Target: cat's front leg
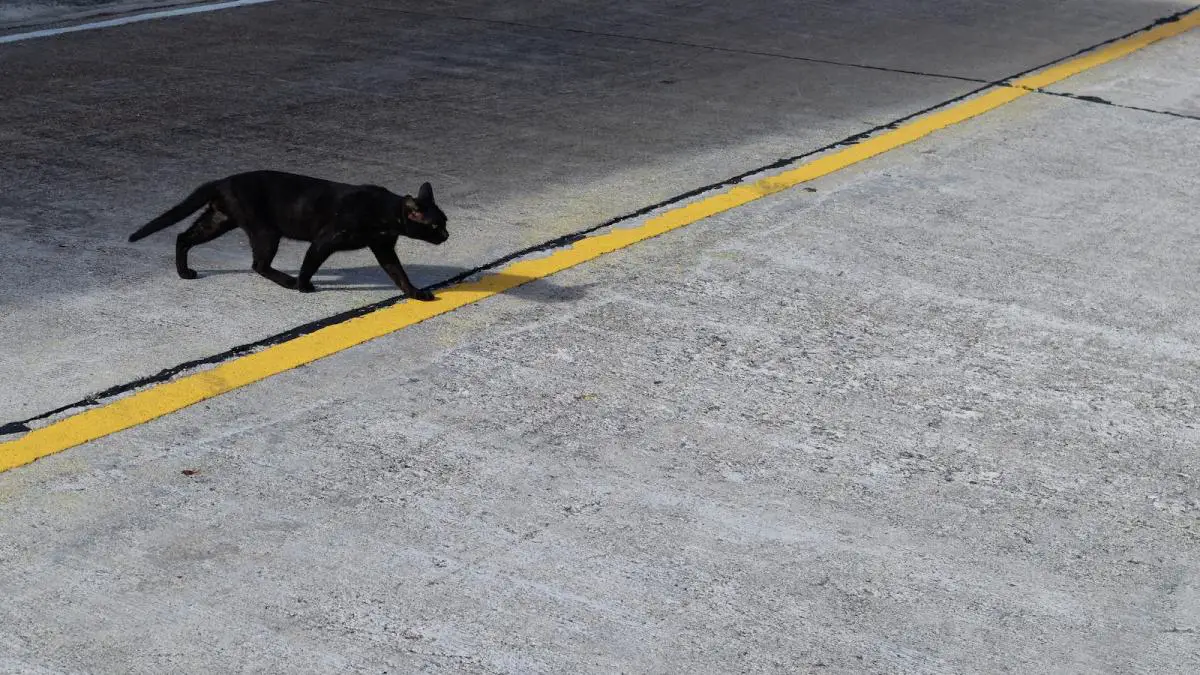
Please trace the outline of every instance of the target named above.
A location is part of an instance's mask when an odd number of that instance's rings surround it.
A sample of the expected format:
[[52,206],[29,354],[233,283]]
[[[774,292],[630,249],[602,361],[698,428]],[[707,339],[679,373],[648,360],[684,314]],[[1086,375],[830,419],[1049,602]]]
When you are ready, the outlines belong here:
[[394,242],[390,245],[384,244],[374,244],[370,247],[381,266],[393,281],[408,297],[423,301],[431,301],[437,298],[430,290],[416,288],[407,275],[394,251]]

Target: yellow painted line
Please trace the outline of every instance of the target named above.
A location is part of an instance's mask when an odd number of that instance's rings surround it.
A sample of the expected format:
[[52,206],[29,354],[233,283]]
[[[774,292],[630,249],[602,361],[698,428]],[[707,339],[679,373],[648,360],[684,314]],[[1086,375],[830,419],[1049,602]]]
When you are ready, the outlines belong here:
[[1200,23],[1200,12],[1194,12],[1175,22],[1156,27],[990,91],[776,175],[730,188],[717,194],[661,213],[639,226],[591,236],[545,257],[516,262],[496,273],[440,291],[436,302],[406,301],[224,363],[216,367],[152,387],[29,432],[19,439],[0,444],[0,472],[151,420],[186,407],[484,299],[533,280],[540,279],[609,253],[845,168],[1001,106],[1040,88],[1126,55],[1159,40],[1187,31]]
[[1192,11],[1173,22],[1158,25],[1151,29],[1114,42],[1028,76],[1012,81],[1011,86],[1033,89],[1043,88],[1084,71],[1128,55],[1153,43],[1188,31],[1200,25],[1200,11]]

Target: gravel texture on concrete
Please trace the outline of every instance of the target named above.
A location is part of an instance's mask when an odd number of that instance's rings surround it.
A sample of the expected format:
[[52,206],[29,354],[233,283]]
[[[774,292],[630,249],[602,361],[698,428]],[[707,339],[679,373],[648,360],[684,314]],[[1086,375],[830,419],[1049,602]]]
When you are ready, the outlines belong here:
[[1200,621],[1197,344],[1196,235],[1178,194],[1196,190],[1196,157],[1177,141],[1187,122],[1073,101],[1036,98],[812,185],[817,192],[791,191],[192,408],[0,477],[4,651],[12,664],[101,671],[478,672],[998,672],[1195,672]]
[[[1195,197],[1200,191],[1200,122],[1056,96],[1035,95],[795,190],[790,190],[130,430],[0,475],[0,672],[1126,672],[1191,673],[1200,670],[1200,429],[1200,299]],[[55,388],[91,387],[103,378],[53,379],[53,365],[79,362],[73,347],[30,339],[53,326],[91,336],[97,353],[119,354],[183,334],[201,302],[229,328],[201,323],[211,338],[175,347],[177,354],[235,339],[265,312],[296,321],[312,309],[245,274],[223,274],[189,285],[168,278],[166,253],[108,244],[85,225],[54,227],[67,209],[5,203],[5,236],[29,246],[22,258],[1,246],[6,273],[26,278],[0,322],[41,384],[5,377],[5,411]],[[1177,58],[1196,58],[1194,41],[1166,43],[1085,76],[1090,91],[1126,91],[1122,104],[1147,107],[1196,97],[1196,81],[1154,86]],[[48,167],[0,200],[103,185],[75,195],[100,215],[121,190],[68,161],[118,156],[120,144],[81,133],[30,167]],[[487,183],[502,214],[519,202],[523,162],[502,173]],[[586,179],[563,169],[576,191],[551,192],[526,225],[541,237],[554,203],[568,203]],[[67,241],[96,279],[67,264],[61,273],[32,263]],[[449,194],[485,194],[485,180],[454,173],[444,157]],[[485,255],[526,235],[498,243],[480,235],[454,255]],[[696,176],[720,162],[693,164],[681,153],[654,160]],[[187,181],[169,172],[149,192],[164,201]],[[107,347],[98,325],[127,328],[126,349]],[[104,215],[95,227],[113,238],[126,232],[119,218]],[[272,140],[245,130],[230,133],[268,153]],[[116,378],[151,362],[111,358]],[[209,254],[221,266],[241,255],[234,245]],[[661,188],[633,181],[626,188],[645,199]],[[271,24],[281,33],[307,30],[300,20]],[[139,181],[151,186],[150,167],[133,162]],[[592,216],[627,207],[611,199]],[[155,144],[151,123],[138,143]]]

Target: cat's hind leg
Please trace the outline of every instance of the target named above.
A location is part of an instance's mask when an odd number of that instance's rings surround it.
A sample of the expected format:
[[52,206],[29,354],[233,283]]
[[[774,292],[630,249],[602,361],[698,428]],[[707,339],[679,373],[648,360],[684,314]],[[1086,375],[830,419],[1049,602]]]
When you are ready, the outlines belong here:
[[297,288],[297,280],[290,275],[272,267],[272,263],[277,253],[280,241],[280,235],[273,232],[251,232],[250,237],[253,258],[252,269],[262,276],[286,288],[293,289]]
[[199,275],[188,266],[188,252],[193,247],[210,241],[236,228],[237,223],[223,214],[217,211],[210,206],[198,217],[188,229],[178,235],[176,241],[176,266],[178,275],[184,279],[196,279]]
[[332,246],[324,242],[316,241],[311,244],[304,258],[297,281],[297,287],[301,292],[308,293],[316,290],[311,282],[311,278],[335,250]]

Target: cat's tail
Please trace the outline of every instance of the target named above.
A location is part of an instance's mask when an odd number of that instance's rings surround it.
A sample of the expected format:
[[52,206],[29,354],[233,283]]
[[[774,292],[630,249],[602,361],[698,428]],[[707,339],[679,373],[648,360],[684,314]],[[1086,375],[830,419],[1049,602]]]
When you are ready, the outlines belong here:
[[129,241],[134,242],[177,223],[207,204],[216,196],[216,182],[211,182],[203,185],[198,188],[180,203],[148,223],[129,236]]

